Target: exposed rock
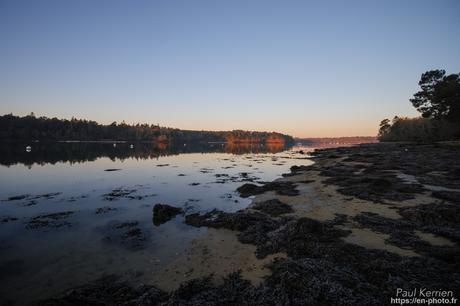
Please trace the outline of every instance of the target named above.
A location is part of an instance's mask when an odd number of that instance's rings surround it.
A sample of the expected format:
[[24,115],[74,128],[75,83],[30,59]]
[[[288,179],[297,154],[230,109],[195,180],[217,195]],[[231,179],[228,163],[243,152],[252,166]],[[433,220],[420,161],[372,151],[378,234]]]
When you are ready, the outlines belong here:
[[283,227],[278,230],[273,232],[268,235],[268,243],[258,245],[257,254],[258,257],[262,258],[270,254],[280,252],[285,252],[290,256],[296,258],[310,255],[318,248],[318,244],[322,244],[326,247],[333,243],[338,243],[340,238],[348,235],[349,232],[334,228],[331,224],[307,218],[301,218],[299,219],[290,221]]
[[96,305],[140,306],[157,305],[168,297],[166,293],[152,286],[141,286],[137,288],[132,287],[126,283],[118,280],[116,276],[108,276],[75,289],[70,290],[58,297],[38,302],[34,305],[41,306],[73,306]]
[[[436,209],[426,209],[426,205],[420,205],[420,207],[410,207],[410,210],[402,210],[403,219],[389,219],[373,213],[361,213],[354,218],[361,226],[372,229],[374,231],[382,233],[389,234],[390,236],[387,242],[398,246],[402,248],[409,248],[414,250],[421,254],[434,257],[450,263],[456,263],[460,262],[460,248],[452,246],[435,246],[421,239],[415,232],[415,230],[431,233],[458,241],[460,237],[460,226],[449,226],[444,222],[436,222],[443,219],[441,214],[434,219],[431,216],[438,215]],[[432,215],[426,219],[425,214]]]
[[399,210],[400,214],[406,219],[416,224],[417,228],[448,238],[460,243],[460,207],[458,204],[444,203],[434,203],[432,204],[420,205],[412,207],[404,207]]
[[268,191],[276,191],[279,195],[294,196],[299,194],[295,184],[291,182],[273,181],[275,182],[270,182],[260,186],[253,184],[248,183],[241,186],[236,189],[240,194],[241,197],[245,198],[250,196],[255,195],[261,194]]
[[225,174],[218,174],[214,175],[218,178],[215,182],[216,183],[225,184],[223,183],[234,182],[232,183],[241,182],[254,182],[261,178],[255,176],[250,173],[246,172],[242,172],[232,176]]
[[207,226],[205,227],[222,228],[239,231],[238,238],[242,243],[249,243],[259,245],[266,243],[268,239],[268,233],[278,228],[287,222],[288,218],[277,219],[273,219],[265,214],[257,212],[238,211],[234,213],[227,213],[220,211],[215,210],[201,215],[197,213],[188,215],[185,216],[185,223],[197,227]]
[[349,147],[318,150],[313,153],[315,160],[327,160],[331,154],[346,158],[342,162],[348,162],[367,164],[366,168],[373,173],[381,173],[382,171],[397,170],[403,173],[416,177],[419,183],[456,189],[460,189],[460,167],[455,165],[459,162],[458,145],[454,145],[438,143],[432,144],[398,143],[387,143],[383,144],[369,144]]
[[273,217],[276,217],[280,215],[293,212],[293,211],[292,207],[282,202],[277,199],[273,199],[262,202],[259,202],[254,204],[251,208],[257,210],[259,210],[263,212],[268,214]]
[[346,195],[355,197],[379,203],[383,203],[384,200],[401,201],[411,199],[418,193],[422,193],[425,189],[420,184],[406,183],[397,177],[395,174],[384,172],[374,171],[371,167],[362,172],[359,171],[363,166],[350,166],[339,163],[325,168],[320,174],[330,177],[323,182],[341,187],[337,190]]
[[157,226],[167,222],[177,215],[183,213],[183,209],[181,208],[174,207],[166,204],[162,204],[158,203],[153,208],[153,224]]

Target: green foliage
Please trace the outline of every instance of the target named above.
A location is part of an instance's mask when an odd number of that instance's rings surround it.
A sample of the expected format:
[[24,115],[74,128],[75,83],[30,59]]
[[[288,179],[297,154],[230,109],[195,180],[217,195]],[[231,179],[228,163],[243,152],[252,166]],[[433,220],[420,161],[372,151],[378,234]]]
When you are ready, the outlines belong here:
[[0,116],[0,140],[74,140],[87,141],[110,140],[135,141],[180,142],[224,142],[231,139],[237,142],[241,139],[250,140],[250,142],[268,142],[273,138],[281,139],[286,144],[295,142],[291,136],[273,132],[256,132],[236,130],[237,131],[198,131],[184,130],[162,127],[155,125],[141,124],[129,125],[123,122],[119,124],[116,122],[106,125],[98,124],[97,122],[72,118],[71,120],[42,117],[35,117],[32,112],[31,115],[23,117],[15,116],[11,114]]

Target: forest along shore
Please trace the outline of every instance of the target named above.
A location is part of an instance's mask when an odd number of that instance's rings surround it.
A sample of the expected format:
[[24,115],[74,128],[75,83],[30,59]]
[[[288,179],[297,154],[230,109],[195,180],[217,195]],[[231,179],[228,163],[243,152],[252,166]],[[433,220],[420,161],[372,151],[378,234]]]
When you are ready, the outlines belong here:
[[95,301],[109,303],[143,304],[182,303],[190,305],[213,304],[301,304],[305,305],[326,304],[367,304],[386,305],[399,287],[405,290],[424,287],[428,290],[452,290],[455,298],[459,297],[460,280],[460,144],[447,142],[427,145],[397,143],[369,144],[351,147],[316,150],[313,154],[314,164],[309,166],[295,166],[282,178],[264,185],[244,184],[237,189],[243,197],[255,196],[249,208],[233,213],[214,211],[203,214],[189,214],[184,217],[188,225],[210,228],[206,235],[194,241],[188,253],[153,277],[152,284],[135,288],[112,277],[92,283],[40,304],[45,305],[64,305],[68,303]]

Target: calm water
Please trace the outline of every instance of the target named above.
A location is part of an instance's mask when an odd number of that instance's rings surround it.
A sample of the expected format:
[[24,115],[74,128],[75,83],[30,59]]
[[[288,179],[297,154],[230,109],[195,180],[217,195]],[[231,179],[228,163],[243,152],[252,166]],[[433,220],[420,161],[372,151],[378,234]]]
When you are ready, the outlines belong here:
[[[270,181],[289,171],[290,166],[311,163],[299,150],[309,151],[309,148],[285,148],[277,146],[228,146],[220,144],[213,144],[202,146],[189,144],[173,148],[155,146],[151,144],[105,143],[72,143],[52,144],[31,143],[27,144],[0,144],[0,292],[1,302],[12,300],[19,304],[56,294],[108,274],[116,274],[135,284],[148,283],[153,274],[184,251],[192,240],[205,232],[206,228],[195,228],[184,224],[183,216],[179,215],[170,221],[158,226],[152,222],[152,208],[157,202],[184,208],[188,212],[204,212],[215,208],[226,211],[234,211],[246,207],[252,199],[242,199],[235,192],[236,188],[248,181]],[[26,145],[31,146],[30,152],[26,152]]]

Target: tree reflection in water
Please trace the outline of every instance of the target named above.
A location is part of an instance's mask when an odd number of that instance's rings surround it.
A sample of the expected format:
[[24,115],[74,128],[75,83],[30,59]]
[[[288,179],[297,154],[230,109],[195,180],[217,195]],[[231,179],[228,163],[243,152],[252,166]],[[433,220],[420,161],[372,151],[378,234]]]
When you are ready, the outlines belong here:
[[[226,153],[237,154],[260,153],[277,153],[285,150],[290,147],[280,143],[269,143],[265,144],[255,143],[187,143],[175,144],[144,142],[133,143],[125,142],[118,142],[115,147],[112,142],[40,142],[32,143],[4,142],[0,144],[0,165],[9,166],[16,164],[23,164],[30,167],[34,165],[53,164],[60,162],[78,163],[95,160],[102,157],[107,157],[113,160],[117,159],[122,160],[131,158],[140,159],[157,159],[162,156],[176,155],[190,153]],[[25,149],[30,146],[30,150]]]

